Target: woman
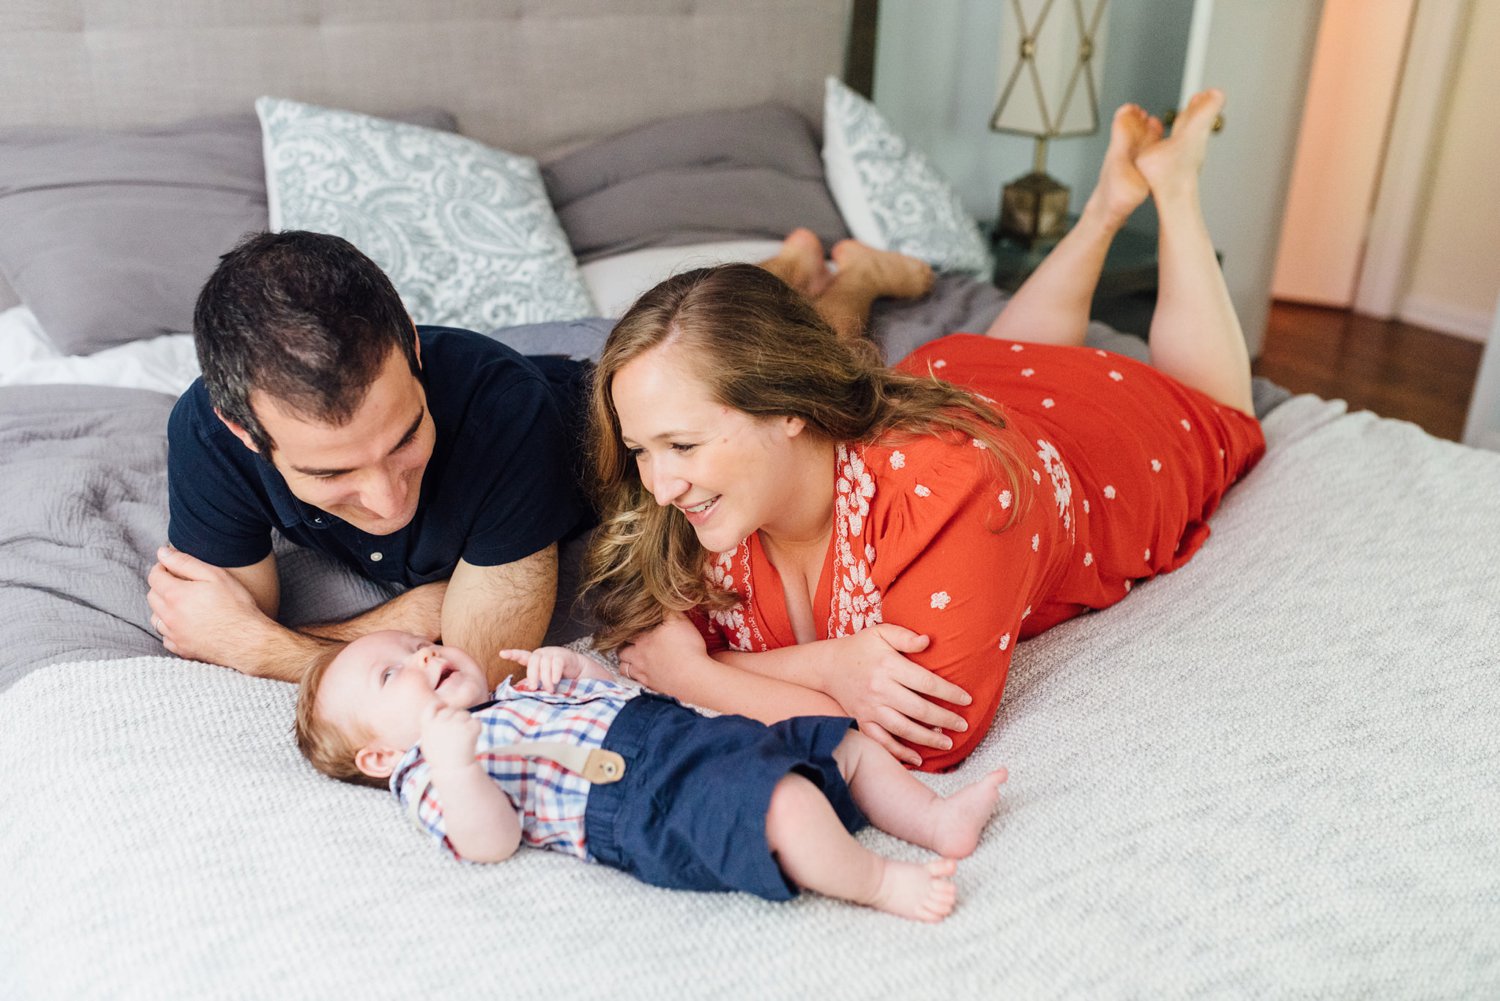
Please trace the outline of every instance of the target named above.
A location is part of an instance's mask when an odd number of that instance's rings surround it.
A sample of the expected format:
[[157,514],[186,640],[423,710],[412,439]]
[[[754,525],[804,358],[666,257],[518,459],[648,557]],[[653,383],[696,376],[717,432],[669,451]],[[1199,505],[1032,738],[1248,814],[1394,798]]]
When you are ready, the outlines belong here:
[[[622,668],[649,686],[701,705],[770,720],[798,714],[846,713],[902,760],[929,770],[952,766],[976,746],[994,717],[1015,643],[1079,613],[1118,602],[1137,581],[1181,566],[1202,543],[1221,496],[1261,455],[1265,443],[1252,413],[1248,355],[1198,206],[1197,175],[1223,94],[1210,90],[1195,97],[1165,140],[1159,123],[1134,106],[1117,113],[1099,185],[1077,223],[983,337],[961,334],[932,342],[891,371],[880,366],[869,343],[840,339],[810,303],[761,269],[735,265],[678,276],[646,294],[613,330],[597,371],[592,416],[605,519],[591,556],[600,644],[621,651]],[[1111,236],[1149,193],[1160,218],[1160,292],[1150,334],[1153,367],[1081,347],[1090,301]]]

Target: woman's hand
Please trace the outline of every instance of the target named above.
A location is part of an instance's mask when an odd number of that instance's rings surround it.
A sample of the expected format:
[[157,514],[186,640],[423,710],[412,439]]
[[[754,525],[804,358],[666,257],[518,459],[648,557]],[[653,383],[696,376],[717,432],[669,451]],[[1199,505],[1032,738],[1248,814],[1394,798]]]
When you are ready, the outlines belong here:
[[953,743],[941,730],[964,731],[968,726],[963,718],[929,699],[965,706],[973,701],[967,692],[908,659],[904,654],[921,652],[928,644],[927,637],[895,624],[882,623],[836,640],[832,664],[824,673],[822,689],[858,721],[861,731],[876,740],[904,764],[921,765],[921,754],[898,741],[944,750]]
[[662,624],[638,637],[618,651],[622,676],[656,691],[672,691],[675,672],[707,657],[706,644],[701,632],[681,613],[668,613]]

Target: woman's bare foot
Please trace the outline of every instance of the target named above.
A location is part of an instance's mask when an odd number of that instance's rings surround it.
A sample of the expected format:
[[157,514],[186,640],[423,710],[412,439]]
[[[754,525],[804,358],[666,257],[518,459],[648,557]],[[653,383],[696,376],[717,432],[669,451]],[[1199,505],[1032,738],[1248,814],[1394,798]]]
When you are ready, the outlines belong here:
[[1096,214],[1108,229],[1117,230],[1151,193],[1148,182],[1134,163],[1142,152],[1159,141],[1163,130],[1162,122],[1137,105],[1127,104],[1117,110],[1112,121],[1110,142],[1104,158],[1097,184],[1084,209],[1084,214]]
[[999,768],[938,802],[928,813],[929,836],[916,843],[947,858],[953,859],[966,858],[974,852],[978,845],[982,831],[998,806],[1000,786],[1006,781],[1009,772],[1004,768]]
[[838,267],[837,281],[857,281],[872,293],[872,298],[888,298],[911,299],[925,295],[933,286],[934,276],[931,266],[919,259],[893,251],[879,250],[853,239],[846,239],[834,244],[830,255]]
[[911,863],[885,859],[879,886],[874,899],[865,902],[878,910],[915,920],[935,923],[950,915],[956,903],[957,890],[950,878],[956,870],[957,862],[944,858],[924,864]]
[[761,267],[776,275],[808,299],[814,299],[823,294],[834,277],[827,265],[822,244],[817,235],[807,228],[798,228],[788,234],[776,256],[760,263]]
[[1208,140],[1215,122],[1225,103],[1225,93],[1216,89],[1209,89],[1194,95],[1174,122],[1170,136],[1145,148],[1135,159],[1135,165],[1145,179],[1158,202],[1185,194],[1196,195],[1197,179],[1206,154]]

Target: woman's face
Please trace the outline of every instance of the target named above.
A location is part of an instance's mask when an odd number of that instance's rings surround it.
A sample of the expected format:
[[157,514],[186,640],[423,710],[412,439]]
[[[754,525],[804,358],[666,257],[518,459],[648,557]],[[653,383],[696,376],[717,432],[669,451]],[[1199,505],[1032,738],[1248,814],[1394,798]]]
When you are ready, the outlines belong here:
[[785,481],[794,471],[793,441],[805,426],[800,418],[756,418],[718,402],[688,365],[681,346],[670,343],[651,349],[622,367],[611,382],[612,399],[620,422],[623,444],[633,454],[642,483],[660,505],[676,507],[692,526],[705,550],[724,552],[784,514]]

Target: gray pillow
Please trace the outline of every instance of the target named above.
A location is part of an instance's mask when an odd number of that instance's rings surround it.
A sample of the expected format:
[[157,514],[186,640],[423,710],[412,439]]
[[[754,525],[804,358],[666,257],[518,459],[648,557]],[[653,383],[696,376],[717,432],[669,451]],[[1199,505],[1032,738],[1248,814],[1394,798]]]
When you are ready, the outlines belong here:
[[774,103],[747,108],[690,114],[654,122],[599,141],[544,165],[543,176],[551,199],[578,259],[583,262],[634,249],[761,237],[779,239],[798,226],[810,227],[827,245],[850,235],[826,186],[818,141],[809,122],[793,109]]
[[[191,313],[198,291],[222,255],[247,233],[268,227],[260,126],[253,112],[122,131],[37,127],[0,131],[0,271],[59,350],[67,354],[87,354],[122,343],[191,329]],[[454,131],[457,121],[446,111],[421,110],[400,117],[403,121]]]

